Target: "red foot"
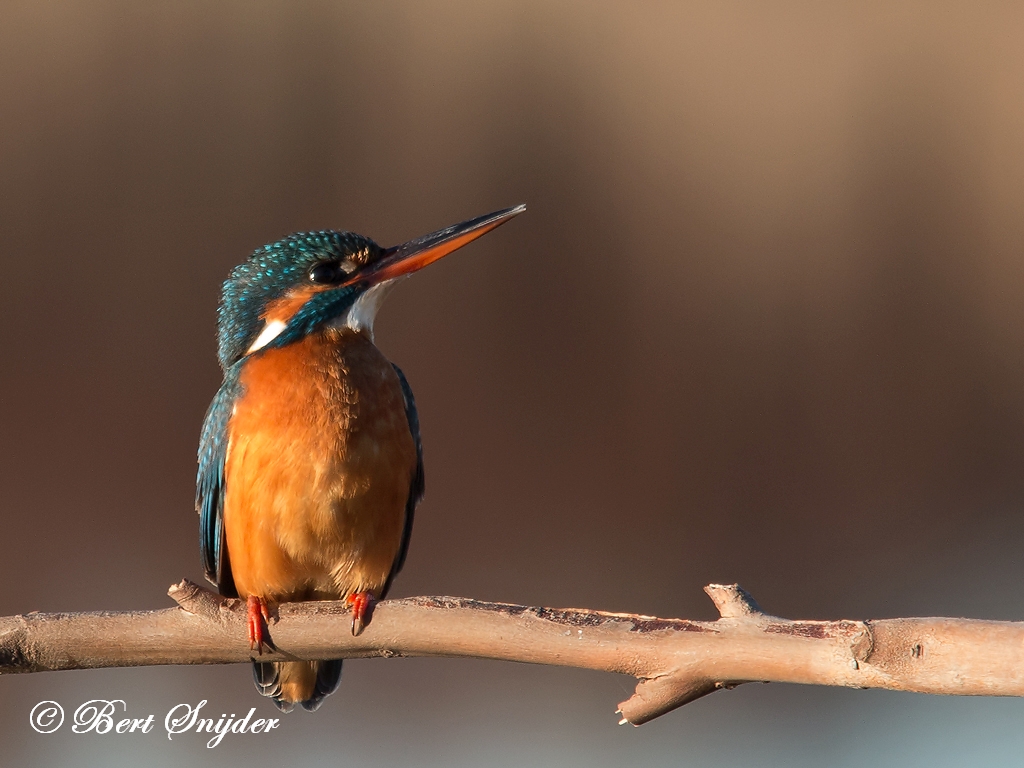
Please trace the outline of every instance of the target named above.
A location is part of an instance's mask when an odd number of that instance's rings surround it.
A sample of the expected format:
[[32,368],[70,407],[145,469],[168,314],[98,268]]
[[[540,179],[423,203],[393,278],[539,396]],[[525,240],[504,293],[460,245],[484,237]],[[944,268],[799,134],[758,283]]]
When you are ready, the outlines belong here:
[[363,591],[350,594],[345,601],[352,607],[352,633],[355,637],[360,634],[368,623],[375,600],[374,596],[369,591]]
[[263,645],[267,644],[265,628],[270,618],[267,602],[264,597],[251,596],[247,597],[247,620],[248,636],[251,650],[255,650],[262,656]]

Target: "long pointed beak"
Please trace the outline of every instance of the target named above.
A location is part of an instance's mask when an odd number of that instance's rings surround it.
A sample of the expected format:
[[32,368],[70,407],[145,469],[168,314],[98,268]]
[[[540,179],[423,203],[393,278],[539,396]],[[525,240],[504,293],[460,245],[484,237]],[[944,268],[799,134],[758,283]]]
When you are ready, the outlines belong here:
[[526,204],[522,204],[469,220],[385,250],[379,259],[360,275],[359,279],[377,283],[414,272],[471,242],[526,210]]

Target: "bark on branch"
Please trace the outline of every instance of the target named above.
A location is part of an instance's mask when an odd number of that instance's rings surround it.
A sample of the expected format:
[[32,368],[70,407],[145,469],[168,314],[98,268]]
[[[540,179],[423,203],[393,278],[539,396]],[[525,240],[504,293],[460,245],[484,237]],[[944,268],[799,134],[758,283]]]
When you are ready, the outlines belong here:
[[[1024,696],[1024,623],[941,618],[915,618],[868,621],[792,621],[765,614],[740,586],[710,585],[705,588],[722,617],[712,622],[569,609],[536,608],[447,597],[420,597],[386,601],[376,606],[369,626],[358,636],[352,636],[348,607],[342,602],[311,602],[277,605],[269,627],[273,646],[261,659],[278,660],[396,656],[471,657],[577,667],[634,675],[639,681],[634,696],[619,705],[622,721],[638,725],[708,693],[754,680],[967,695]],[[210,664],[248,661],[252,655],[246,639],[244,602],[221,597],[193,583],[184,580],[168,591],[179,607],[156,611],[36,614],[0,618],[0,674],[70,669],[175,664]]]

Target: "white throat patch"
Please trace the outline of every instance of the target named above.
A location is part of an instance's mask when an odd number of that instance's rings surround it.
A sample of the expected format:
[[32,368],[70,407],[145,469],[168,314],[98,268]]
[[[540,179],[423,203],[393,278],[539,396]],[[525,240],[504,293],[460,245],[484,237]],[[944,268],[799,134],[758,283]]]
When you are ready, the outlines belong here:
[[373,337],[373,327],[376,315],[387,294],[395,284],[406,276],[401,276],[375,285],[364,292],[351,307],[348,312],[332,324],[338,327],[346,327],[356,331],[364,331],[372,341]]

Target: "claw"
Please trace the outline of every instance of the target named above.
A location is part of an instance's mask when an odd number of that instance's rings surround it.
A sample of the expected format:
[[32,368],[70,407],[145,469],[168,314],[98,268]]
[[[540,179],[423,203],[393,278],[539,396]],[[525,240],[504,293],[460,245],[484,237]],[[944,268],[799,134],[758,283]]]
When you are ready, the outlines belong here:
[[250,649],[262,655],[264,645],[267,644],[265,627],[269,624],[270,615],[268,605],[265,598],[250,595],[247,599],[247,626]]
[[357,637],[369,622],[370,617],[375,600],[374,596],[368,591],[351,593],[345,600],[352,608],[352,634]]

